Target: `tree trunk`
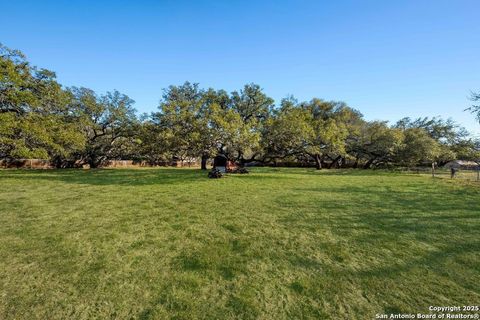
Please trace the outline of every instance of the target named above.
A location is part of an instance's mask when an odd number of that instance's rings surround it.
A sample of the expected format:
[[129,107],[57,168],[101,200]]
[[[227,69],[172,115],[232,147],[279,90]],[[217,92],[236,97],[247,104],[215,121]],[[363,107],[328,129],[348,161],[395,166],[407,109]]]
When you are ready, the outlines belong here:
[[333,168],[335,165],[336,167],[336,165],[341,158],[341,156],[338,156],[330,163],[329,168],[329,169]]
[[365,165],[364,165],[363,169],[369,169],[374,160],[375,159],[370,159],[370,161],[369,159]]
[[55,168],[59,169],[64,167],[62,159],[58,156],[56,157],[54,157],[51,162],[54,166]]
[[355,161],[352,167],[353,168],[355,169],[358,168],[358,162],[359,160],[357,156],[355,160]]
[[98,162],[94,161],[95,160],[92,160],[88,161],[89,166],[91,169],[98,168]]
[[203,154],[201,158],[201,170],[207,170],[207,166],[208,156],[209,155]]
[[93,152],[89,157],[87,161],[88,164],[91,169],[98,168],[103,164],[105,164],[106,158],[100,156],[96,156]]
[[316,168],[317,170],[321,170],[322,168],[322,164],[321,160],[320,155],[316,154],[318,155],[315,155]]

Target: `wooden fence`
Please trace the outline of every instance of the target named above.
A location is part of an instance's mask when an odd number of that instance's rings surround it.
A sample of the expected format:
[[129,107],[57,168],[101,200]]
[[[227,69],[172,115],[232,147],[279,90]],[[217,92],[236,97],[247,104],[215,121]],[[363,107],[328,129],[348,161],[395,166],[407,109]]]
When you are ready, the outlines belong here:
[[[185,161],[175,160],[168,162],[163,162],[153,165],[148,162],[144,161],[126,160],[112,160],[102,167],[111,168],[125,168],[148,167],[162,166],[183,167],[196,167],[201,165],[197,159],[190,159]],[[56,167],[48,160],[42,159],[15,159],[13,160],[0,160],[0,168],[12,168],[35,169],[52,169]],[[84,168],[88,168],[87,164]]]

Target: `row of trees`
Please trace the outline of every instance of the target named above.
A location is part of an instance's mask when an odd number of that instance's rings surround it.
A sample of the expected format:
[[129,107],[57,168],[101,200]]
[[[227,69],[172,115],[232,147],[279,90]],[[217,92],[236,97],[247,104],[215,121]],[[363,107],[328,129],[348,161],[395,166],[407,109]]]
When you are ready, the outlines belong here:
[[[187,82],[179,86],[170,86],[164,92],[157,112],[138,117],[133,107],[134,101],[127,96],[116,91],[100,95],[87,88],[64,88],[57,81],[53,72],[31,66],[21,52],[0,46],[0,159],[29,158],[49,159],[58,167],[71,167],[82,164],[98,167],[112,159],[130,159],[148,162],[152,164],[167,163],[173,160],[201,159],[202,168],[206,168],[207,160],[219,154],[243,164],[254,161],[270,164],[282,162],[314,163],[317,168],[347,165],[366,168],[394,165],[411,166],[434,161],[441,163],[457,158],[476,160],[480,158],[480,143],[454,122],[437,118],[403,119],[391,126],[385,121],[366,121],[360,112],[341,102],[323,100],[315,98],[308,102],[299,102],[292,97],[284,98],[277,107],[257,84],[248,84],[241,90],[230,93],[223,90],[201,89],[198,85]],[[471,111],[480,114],[480,107],[473,105]],[[480,100],[479,95],[473,95],[473,99]]]

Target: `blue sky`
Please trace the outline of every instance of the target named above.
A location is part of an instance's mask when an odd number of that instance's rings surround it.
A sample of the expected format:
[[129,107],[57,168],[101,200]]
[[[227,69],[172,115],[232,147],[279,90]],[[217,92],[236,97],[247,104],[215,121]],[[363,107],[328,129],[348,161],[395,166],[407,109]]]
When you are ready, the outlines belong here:
[[99,92],[116,89],[135,99],[138,112],[149,112],[156,109],[164,87],[186,81],[197,82],[203,87],[223,88],[229,91],[239,89],[246,83],[257,82],[277,101],[291,93],[300,101],[317,97],[329,100],[342,100],[361,111],[368,120],[381,119],[395,121],[403,117],[436,116],[449,117],[480,135],[480,126],[464,109],[469,106],[468,97],[470,90],[480,90],[480,1],[444,1],[440,0],[392,1],[249,1],[22,1],[0,0],[0,41],[9,47],[22,50],[33,64],[53,70],[64,85],[87,86]]

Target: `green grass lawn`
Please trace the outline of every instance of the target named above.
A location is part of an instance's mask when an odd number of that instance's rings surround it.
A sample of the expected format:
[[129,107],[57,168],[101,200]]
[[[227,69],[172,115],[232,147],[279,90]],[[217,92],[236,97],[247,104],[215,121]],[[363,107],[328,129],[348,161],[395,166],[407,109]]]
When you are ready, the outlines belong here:
[[317,171],[310,169],[287,169],[257,168],[249,175],[231,175],[222,179],[209,179],[199,169],[134,169],[23,171],[19,170],[0,171],[0,319],[293,319],[373,319],[378,312],[428,312],[429,305],[442,306],[480,303],[480,184],[431,178],[427,175],[404,174],[369,171]]

